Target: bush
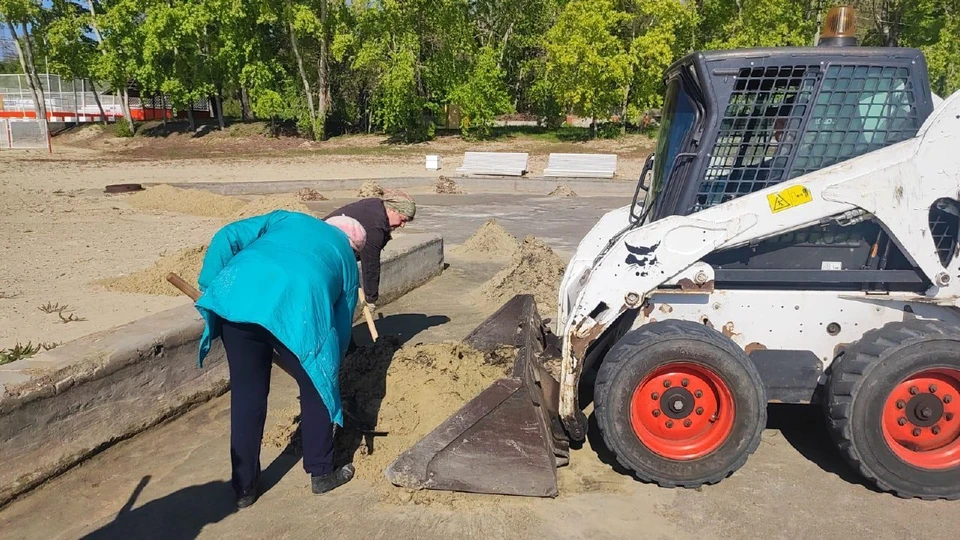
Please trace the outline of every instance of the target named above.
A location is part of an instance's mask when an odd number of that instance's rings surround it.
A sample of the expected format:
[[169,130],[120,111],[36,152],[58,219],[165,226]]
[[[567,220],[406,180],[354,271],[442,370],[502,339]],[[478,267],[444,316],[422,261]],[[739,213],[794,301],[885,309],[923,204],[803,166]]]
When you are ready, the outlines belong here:
[[134,132],[126,121],[122,119],[117,121],[115,128],[115,135],[118,137],[133,137],[135,133]]

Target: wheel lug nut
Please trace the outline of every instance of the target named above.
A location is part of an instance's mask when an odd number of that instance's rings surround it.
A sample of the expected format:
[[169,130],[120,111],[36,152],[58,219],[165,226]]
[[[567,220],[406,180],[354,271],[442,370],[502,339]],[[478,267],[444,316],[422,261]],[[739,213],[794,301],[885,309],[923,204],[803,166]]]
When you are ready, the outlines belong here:
[[921,429],[919,428],[914,428],[912,432],[913,436],[920,436],[921,432]]
[[951,421],[953,419],[954,415],[952,412],[949,412],[945,414],[945,418],[947,421]]
[[689,381],[688,379],[684,379],[681,381],[681,385],[684,387],[687,387],[689,383]]
[[652,415],[655,417],[659,417],[661,415],[661,411],[657,409],[656,409],[652,411]]
[[691,420],[687,419],[685,420],[684,421],[684,426],[686,427],[690,427],[692,424]]
[[915,386],[911,386],[909,389],[909,393],[912,395],[914,395],[918,394],[919,391],[917,387]]
[[899,426],[904,426],[907,422],[906,418],[900,417],[897,422]]
[[937,387],[935,384],[931,384],[929,387],[930,394],[931,393],[936,393],[937,389]]
[[905,406],[905,401],[903,400],[898,400],[896,403],[896,407],[899,409],[903,409]]
[[943,397],[943,402],[946,403],[950,403],[952,400],[952,396],[948,394]]
[[669,380],[665,380],[664,382],[663,380],[663,385],[665,388],[669,388],[671,386],[671,382]]
[[933,426],[932,428],[932,432],[934,435],[938,435],[940,432],[941,431],[939,426]]
[[672,428],[674,424],[673,421],[669,421],[669,419],[666,423],[666,427],[668,428]]
[[654,400],[656,400],[660,398],[659,393],[655,392],[654,391],[651,395],[651,399]]
[[702,391],[698,390],[697,389],[694,394],[696,398],[701,398],[703,395]]
[[696,412],[697,415],[701,415],[704,413],[704,409],[702,407],[698,407],[695,412]]

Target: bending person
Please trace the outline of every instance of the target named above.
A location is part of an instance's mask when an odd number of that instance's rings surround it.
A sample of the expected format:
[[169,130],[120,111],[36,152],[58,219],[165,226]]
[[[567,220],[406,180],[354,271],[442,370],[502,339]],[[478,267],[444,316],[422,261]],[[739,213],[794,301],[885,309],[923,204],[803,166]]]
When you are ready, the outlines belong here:
[[367,238],[362,225],[349,218],[331,219],[329,223],[305,214],[280,210],[228,224],[215,234],[205,256],[198,283],[203,294],[195,304],[207,324],[200,342],[199,359],[201,366],[213,339],[220,337],[225,348],[231,383],[231,448],[232,482],[238,508],[250,507],[259,496],[260,456],[274,350],[278,353],[278,364],[295,378],[300,390],[303,469],[312,476],[312,491],[320,495],[344,484],[353,477],[353,465],[333,466],[333,424],[343,425],[339,391],[339,367],[350,339],[353,317],[358,297],[358,273],[355,253],[361,251]]

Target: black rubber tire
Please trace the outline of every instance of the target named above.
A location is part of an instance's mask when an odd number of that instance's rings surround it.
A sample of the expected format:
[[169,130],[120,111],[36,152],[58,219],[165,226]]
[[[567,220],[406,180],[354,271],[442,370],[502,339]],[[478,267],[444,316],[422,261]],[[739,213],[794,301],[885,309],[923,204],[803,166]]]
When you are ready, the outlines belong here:
[[[759,445],[767,416],[765,388],[755,367],[743,350],[722,334],[701,324],[685,321],[668,320],[650,323],[627,333],[612,348],[600,365],[595,386],[596,416],[603,440],[621,465],[633,472],[638,479],[665,487],[696,487],[719,482],[741,467]],[[631,425],[630,404],[634,391],[646,375],[660,366],[677,361],[691,362],[707,367],[723,379],[732,394],[736,414],[731,433],[718,449],[698,459],[682,461],[665,458],[652,451],[639,439]]]
[[833,364],[824,403],[830,433],[847,462],[877,488],[905,498],[960,500],[960,466],[944,470],[923,469],[910,465],[896,456],[885,441],[881,427],[882,410],[888,396],[898,383],[914,373],[939,366],[960,369],[960,329],[939,321],[912,320],[892,323],[866,333],[862,338],[847,348]]

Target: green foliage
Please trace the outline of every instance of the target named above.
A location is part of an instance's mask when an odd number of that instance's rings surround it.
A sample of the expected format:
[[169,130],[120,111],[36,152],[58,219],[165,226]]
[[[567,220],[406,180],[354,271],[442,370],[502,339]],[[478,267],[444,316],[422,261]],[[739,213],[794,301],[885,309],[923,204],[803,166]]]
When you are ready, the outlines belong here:
[[615,9],[612,0],[571,0],[565,7],[556,23],[546,35],[544,45],[546,52],[545,84],[550,88],[555,98],[569,114],[578,111],[591,118],[607,118],[622,100],[624,86],[630,78],[630,60],[621,41],[615,33],[618,26],[628,17]]
[[484,47],[479,52],[474,62],[474,67],[465,82],[459,85],[451,92],[450,101],[459,106],[461,113],[460,125],[462,134],[467,137],[487,138],[490,134],[490,130],[496,115],[510,112],[512,106],[508,92],[504,84],[504,73],[497,63],[497,53],[490,47]]
[[699,18],[695,8],[691,3],[678,0],[631,0],[630,24],[631,31],[628,52],[633,72],[626,118],[635,123],[645,111],[662,105],[663,73],[675,61],[685,54],[693,50],[695,36]]
[[[589,136],[614,136],[627,124],[639,124],[649,111],[662,105],[664,70],[693,50],[753,47],[810,46],[815,42],[821,17],[833,3],[820,0],[443,0],[9,0],[0,0],[0,22],[13,24],[22,44],[33,46],[33,56],[63,76],[91,79],[103,90],[139,89],[144,96],[163,92],[180,111],[199,100],[222,96],[231,115],[240,115],[241,94],[252,115],[314,138],[352,131],[380,131],[403,143],[430,139],[445,110],[453,106],[461,111],[461,133],[466,137],[489,137],[497,114],[513,111],[534,114],[548,129],[557,129],[568,114],[596,120]],[[932,90],[944,96],[960,88],[960,0],[855,0],[861,42],[871,45],[917,47],[927,55]],[[0,63],[0,72],[21,72],[19,58]]]
[[811,46],[817,31],[817,9],[822,3],[815,0],[703,0],[701,13],[702,21],[699,34],[705,49],[724,49],[758,47]]
[[8,364],[15,361],[32,357],[42,350],[45,351],[52,350],[61,344],[59,343],[39,343],[34,345],[31,341],[24,345],[18,342],[13,348],[6,349],[0,349],[0,365]]
[[944,97],[960,89],[960,8],[950,14],[942,28],[936,42],[923,48],[928,63],[932,90]]
[[135,136],[134,130],[130,128],[128,123],[120,121],[115,124],[114,132],[115,136],[123,138],[127,138]]
[[11,349],[0,349],[0,365],[7,364],[19,360],[31,357],[40,351],[41,347],[29,342],[25,345],[18,343]]
[[0,61],[0,74],[14,74],[22,72],[19,62],[15,59],[11,58],[5,58]]

